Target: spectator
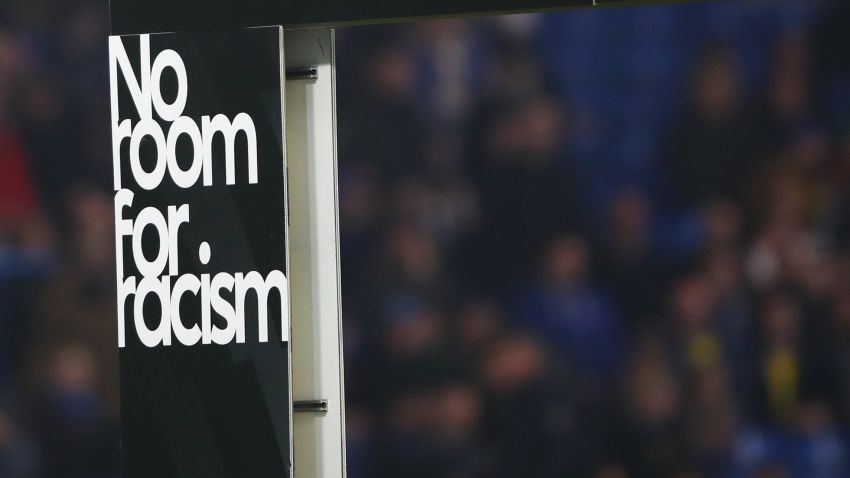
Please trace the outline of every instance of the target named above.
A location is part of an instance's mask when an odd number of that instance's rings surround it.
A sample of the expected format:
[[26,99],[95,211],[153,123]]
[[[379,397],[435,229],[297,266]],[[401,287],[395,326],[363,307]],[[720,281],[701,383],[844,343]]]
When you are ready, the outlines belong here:
[[750,175],[758,159],[754,133],[745,108],[742,104],[740,71],[732,51],[722,47],[715,47],[706,53],[695,73],[692,85],[692,96],[686,110],[678,120],[670,141],[669,164],[678,199],[686,206],[701,207],[713,200],[738,197],[742,192],[742,180]]
[[20,430],[0,408],[0,476],[11,478],[33,478],[39,475],[37,454],[31,445],[21,434]]
[[619,315],[631,326],[638,329],[660,313],[661,292],[665,273],[663,259],[655,250],[655,245],[652,233],[652,212],[646,196],[640,191],[630,190],[622,193],[615,198],[611,207],[609,222],[604,232],[599,251],[595,254],[598,262],[596,266],[601,283],[610,291],[615,301],[619,306]]
[[580,237],[565,236],[556,239],[548,245],[543,263],[544,270],[540,285],[533,288],[522,301],[519,317],[522,322],[547,339],[556,350],[564,351],[577,367],[586,371],[589,377],[599,378],[603,383],[608,379],[615,378],[620,371],[624,345],[621,328],[610,303],[589,280],[588,273],[590,259],[587,245]]
[[45,476],[57,477],[80,478],[86,477],[107,478],[117,476],[118,443],[116,427],[110,421],[98,390],[97,378],[98,374],[97,367],[92,351],[81,343],[63,343],[49,350],[47,361],[36,385],[37,391],[32,411],[34,430],[42,449]]
[[545,364],[546,358],[539,344],[527,336],[509,335],[497,340],[482,357],[478,373],[485,394],[484,435],[494,450],[511,450],[511,453],[493,457],[495,461],[492,477],[504,478],[525,474],[543,477],[552,477],[585,472],[581,464],[588,458],[581,455],[574,403],[567,398],[566,391],[561,389],[564,385]]

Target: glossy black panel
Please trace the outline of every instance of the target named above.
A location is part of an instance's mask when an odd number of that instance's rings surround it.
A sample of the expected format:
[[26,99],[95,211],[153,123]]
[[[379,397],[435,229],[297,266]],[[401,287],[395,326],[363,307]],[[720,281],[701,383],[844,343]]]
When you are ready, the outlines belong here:
[[[139,337],[132,295],[125,302],[126,346],[120,349],[121,372],[122,466],[124,478],[186,478],[289,477],[291,472],[291,413],[288,332],[288,305],[282,305],[276,291],[268,295],[268,341],[259,340],[259,301],[252,291],[246,296],[244,313],[234,319],[245,323],[244,344],[236,336],[225,343],[183,343],[173,334],[170,345],[144,346]],[[211,184],[203,184],[203,172],[195,184],[181,188],[166,172],[164,181],[152,190],[142,189],[130,165],[131,139],[122,140],[120,152],[121,188],[134,192],[132,206],[123,208],[121,218],[136,221],[143,208],[152,207],[166,215],[169,206],[189,205],[189,221],[177,228],[179,273],[170,277],[172,290],[178,277],[192,274],[201,280],[223,273],[233,277],[254,271],[264,278],[275,270],[287,275],[285,166],[282,146],[281,29],[274,27],[215,34],[159,34],[150,36],[151,64],[163,50],[175,50],[186,67],[187,101],[183,114],[203,132],[203,117],[221,114],[230,120],[245,112],[252,120],[256,133],[258,182],[250,182],[247,134],[239,133],[234,144],[235,184],[227,184],[225,142],[220,134],[211,144]],[[204,292],[184,295],[179,307],[183,327],[190,328],[203,324]],[[141,117],[120,69],[116,88],[119,120],[129,119],[135,129]],[[131,235],[122,236],[124,277],[141,279]],[[144,37],[128,36],[120,39],[136,74],[140,75],[140,50]],[[160,82],[164,102],[174,101],[178,87],[177,75],[166,67]],[[141,165],[150,172],[156,163],[156,142],[148,136],[141,141]],[[193,149],[188,135],[183,135],[176,148],[177,164],[186,169],[192,163]],[[163,315],[157,300],[146,300],[142,308],[147,327],[155,328]],[[142,236],[142,249],[149,260],[156,256],[160,245],[152,226]],[[229,324],[213,307],[209,320],[213,328],[225,329]],[[167,135],[174,124],[153,113],[152,117]],[[236,293],[220,288],[221,299],[236,307]],[[210,258],[205,266],[200,250],[202,242],[209,244]],[[167,266],[160,277],[170,273]]]

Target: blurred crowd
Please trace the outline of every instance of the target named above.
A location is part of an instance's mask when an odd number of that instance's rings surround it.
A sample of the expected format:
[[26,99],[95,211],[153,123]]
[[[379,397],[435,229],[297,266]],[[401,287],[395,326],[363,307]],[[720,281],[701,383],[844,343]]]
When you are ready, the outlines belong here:
[[345,30],[338,33],[340,190],[349,462],[354,477],[850,477],[850,246],[850,121],[849,14],[847,2],[744,1],[596,11]]
[[[850,55],[850,4],[840,0],[744,0],[342,29],[337,34],[338,149],[349,476],[422,478],[595,477],[850,478]],[[0,477],[117,477],[118,403],[108,86],[106,1],[22,0],[0,3]]]

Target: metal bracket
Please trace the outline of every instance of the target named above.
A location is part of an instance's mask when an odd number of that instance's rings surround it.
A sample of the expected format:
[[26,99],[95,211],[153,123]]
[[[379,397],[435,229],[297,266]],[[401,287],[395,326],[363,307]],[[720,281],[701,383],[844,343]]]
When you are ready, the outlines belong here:
[[311,400],[293,401],[293,413],[324,413],[328,412],[328,399],[319,399],[315,400]]
[[313,80],[318,79],[318,67],[314,66],[309,66],[305,67],[301,67],[291,68],[286,69],[286,80]]

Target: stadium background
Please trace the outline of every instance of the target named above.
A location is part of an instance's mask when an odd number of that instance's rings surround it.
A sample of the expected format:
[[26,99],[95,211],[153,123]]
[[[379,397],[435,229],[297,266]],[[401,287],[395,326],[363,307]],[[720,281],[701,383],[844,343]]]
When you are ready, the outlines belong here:
[[[338,33],[339,158],[349,477],[850,477],[850,3],[820,0],[744,0],[342,29]],[[8,0],[0,5],[0,477],[115,477],[118,451],[113,236],[109,132],[106,1]]]

